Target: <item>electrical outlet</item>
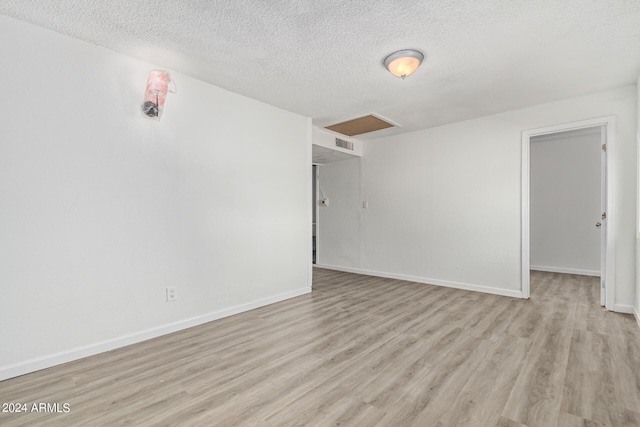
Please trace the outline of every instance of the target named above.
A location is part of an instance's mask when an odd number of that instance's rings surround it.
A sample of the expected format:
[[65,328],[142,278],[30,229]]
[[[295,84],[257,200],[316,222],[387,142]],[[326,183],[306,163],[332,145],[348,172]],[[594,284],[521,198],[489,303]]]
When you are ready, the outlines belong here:
[[166,301],[168,302],[176,300],[177,296],[177,292],[175,287],[166,287]]

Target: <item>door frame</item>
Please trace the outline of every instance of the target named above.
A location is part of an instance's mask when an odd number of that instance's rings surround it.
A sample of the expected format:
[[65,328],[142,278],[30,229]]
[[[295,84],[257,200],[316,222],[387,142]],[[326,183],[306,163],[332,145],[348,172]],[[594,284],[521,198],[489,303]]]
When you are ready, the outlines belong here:
[[[320,220],[319,222],[320,209],[318,209],[320,201],[320,170],[323,164],[316,163],[312,163],[312,172],[315,166],[315,173],[312,178],[315,182],[315,192],[312,196],[312,210],[313,208],[311,223],[312,221],[312,231],[314,226],[315,228],[315,233],[316,237],[315,244],[315,265],[313,262],[313,253],[311,260],[312,267],[319,264],[319,238]],[[315,213],[315,225],[314,225],[313,221],[314,211]],[[313,240],[313,230],[311,239]],[[312,251],[313,249],[313,242],[312,244]]]
[[606,232],[606,260],[605,265],[601,265],[601,271],[604,271],[604,277],[600,280],[606,284],[605,295],[606,301],[605,306],[607,310],[613,311],[615,304],[615,225],[616,215],[614,203],[615,174],[612,160],[615,149],[615,116],[607,116],[598,118],[561,124],[522,131],[522,136],[521,221],[521,288],[522,298],[530,298],[530,150],[531,138],[535,136],[591,127],[604,126],[606,137],[607,150],[606,155],[606,211],[607,215]]

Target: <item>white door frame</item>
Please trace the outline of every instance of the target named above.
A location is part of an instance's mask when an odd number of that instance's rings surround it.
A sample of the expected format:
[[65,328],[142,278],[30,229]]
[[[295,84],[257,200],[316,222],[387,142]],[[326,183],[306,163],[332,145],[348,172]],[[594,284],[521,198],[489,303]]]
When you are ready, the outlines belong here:
[[[601,270],[600,279],[600,306],[606,306],[606,274],[607,244],[606,240],[608,232],[608,217],[604,216],[598,222],[602,224],[601,230],[600,261]],[[608,189],[602,183],[606,184],[608,180],[607,174],[608,158],[608,154],[606,149],[607,139],[607,126],[600,126],[600,143],[604,144],[601,153],[600,171],[601,173],[601,200],[600,207],[601,213],[608,211],[607,201],[608,197]]]
[[[320,209],[318,209],[320,201],[320,170],[323,164],[316,163],[312,163],[312,169],[315,165],[315,175],[311,178],[315,180],[315,194],[313,194],[313,202],[312,209],[315,210],[315,229],[316,239],[315,243],[316,255],[316,261],[315,265],[319,265],[319,240],[320,220],[319,222]],[[313,265],[313,254],[312,256],[312,267]],[[312,220],[312,228],[313,226],[313,218]]]
[[604,126],[606,134],[607,156],[606,181],[607,203],[606,265],[601,267],[606,277],[600,279],[606,283],[606,302],[605,307],[613,312],[615,304],[615,222],[616,216],[614,204],[614,178],[613,157],[615,150],[615,116],[597,118],[522,131],[522,176],[521,181],[522,185],[521,192],[522,196],[521,205],[521,289],[523,298],[530,298],[530,150],[531,138],[535,136],[597,126]]

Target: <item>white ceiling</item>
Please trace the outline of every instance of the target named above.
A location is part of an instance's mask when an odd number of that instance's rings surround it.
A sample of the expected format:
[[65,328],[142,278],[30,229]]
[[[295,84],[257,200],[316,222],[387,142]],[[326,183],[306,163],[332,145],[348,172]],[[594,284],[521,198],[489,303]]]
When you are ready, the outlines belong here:
[[[640,0],[426,0],[418,1],[396,0],[233,0],[1,0],[0,14],[15,17],[200,79],[229,90],[312,118],[319,127],[373,113],[400,125],[398,129],[384,130],[358,137],[364,139],[425,128],[634,83],[640,73]],[[393,51],[412,47],[425,53],[426,61],[418,71],[404,81],[387,73],[381,61]]]

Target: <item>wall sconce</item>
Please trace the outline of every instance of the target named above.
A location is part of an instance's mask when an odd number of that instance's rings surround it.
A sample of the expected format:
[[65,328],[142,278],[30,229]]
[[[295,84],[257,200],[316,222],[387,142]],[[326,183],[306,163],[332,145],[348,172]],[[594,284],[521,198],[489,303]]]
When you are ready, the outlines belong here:
[[[175,82],[171,79],[170,75],[167,71],[155,69],[151,71],[148,77],[144,99],[141,109],[144,115],[155,120],[159,121],[162,115],[167,94],[168,93],[176,93]],[[169,83],[173,83],[174,87],[172,91],[168,89]]]

